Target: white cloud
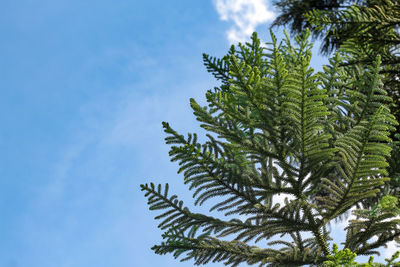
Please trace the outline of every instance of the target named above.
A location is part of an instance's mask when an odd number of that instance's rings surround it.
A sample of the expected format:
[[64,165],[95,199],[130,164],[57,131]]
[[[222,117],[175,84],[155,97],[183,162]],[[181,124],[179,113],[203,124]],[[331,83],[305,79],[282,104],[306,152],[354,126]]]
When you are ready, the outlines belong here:
[[247,40],[250,35],[254,32],[257,26],[263,23],[270,21],[274,18],[274,13],[268,9],[268,0],[212,0],[220,16],[220,19],[226,21],[233,21],[234,25],[228,30],[227,35],[228,40],[232,43],[239,42],[243,42]]

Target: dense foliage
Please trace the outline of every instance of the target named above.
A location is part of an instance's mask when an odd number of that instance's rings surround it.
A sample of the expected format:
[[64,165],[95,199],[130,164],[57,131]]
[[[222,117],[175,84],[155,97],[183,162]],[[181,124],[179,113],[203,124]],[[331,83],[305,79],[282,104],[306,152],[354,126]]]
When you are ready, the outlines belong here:
[[[381,60],[379,56],[370,64],[341,64],[349,60],[349,53],[337,53],[318,74],[310,67],[311,45],[308,40],[311,33],[307,31],[295,38],[295,45],[288,37],[279,44],[271,32],[273,42],[265,48],[254,33],[251,43],[232,48],[221,60],[204,54],[204,61],[208,70],[220,82],[220,86],[206,93],[207,106],[202,107],[192,98],[190,103],[196,118],[207,132],[207,141],[200,143],[196,134],[181,135],[167,123],[163,123],[166,134],[166,143],[171,145],[170,160],[178,162],[185,182],[193,192],[196,206],[207,202],[212,204],[210,211],[220,211],[223,216],[217,217],[190,211],[176,195],[170,195],[168,185],[141,184],[151,210],[159,211],[160,228],[165,231],[162,243],[153,247],[157,254],[170,253],[185,260],[193,259],[196,266],[212,261],[234,266],[243,263],[265,266],[293,266],[334,264],[341,261],[346,251],[331,250],[332,240],[328,225],[351,210],[357,219],[349,221],[344,249],[361,255],[371,255],[392,240],[399,241],[400,233],[397,199],[384,190],[388,180],[388,159],[392,149],[390,131],[394,131],[397,123],[389,108],[393,101],[384,89]],[[369,199],[378,199],[369,209],[364,204]],[[282,202],[278,203],[278,196],[289,196]]]
[[[390,106],[391,112],[400,122],[400,5],[400,1],[387,0],[284,0],[274,2],[281,12],[273,24],[287,26],[295,33],[301,33],[306,27],[310,27],[314,36],[323,40],[321,50],[327,54],[338,49],[348,54],[348,59],[340,64],[344,65],[371,64],[377,56],[381,57],[381,70],[383,87],[394,102]],[[392,132],[391,138],[397,141],[392,144],[393,149],[389,162],[389,175],[392,179],[386,183],[385,191],[400,197],[400,125]],[[378,202],[378,198],[368,201],[370,207]]]

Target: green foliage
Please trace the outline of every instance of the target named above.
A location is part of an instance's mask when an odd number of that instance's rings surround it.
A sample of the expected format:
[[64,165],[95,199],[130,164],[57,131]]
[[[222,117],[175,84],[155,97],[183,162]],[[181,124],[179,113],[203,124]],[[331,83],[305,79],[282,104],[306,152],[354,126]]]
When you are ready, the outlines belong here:
[[391,145],[392,147],[392,151],[391,156],[389,159],[389,165],[388,172],[391,178],[390,184],[389,188],[392,188],[394,192],[391,193],[398,196],[400,195],[400,164],[398,164],[400,161],[400,133],[396,133],[393,138],[395,138],[394,139]]
[[279,12],[271,27],[280,26],[285,26],[285,28],[289,28],[292,34],[299,34],[303,32],[307,29],[311,29],[314,37],[323,38],[323,43],[321,49],[324,53],[329,53],[333,50],[338,48],[342,41],[331,34],[327,34],[325,28],[320,27],[320,24],[316,24],[310,23],[310,21],[306,19],[305,14],[311,10],[322,11],[334,11],[339,10],[348,6],[348,1],[338,0],[276,0],[273,1],[275,6],[279,11]]
[[334,243],[331,255],[327,256],[327,260],[323,264],[324,267],[381,267],[385,266],[389,267],[396,266],[400,266],[400,262],[396,262],[396,259],[399,259],[400,251],[396,252],[390,259],[385,259],[386,264],[378,263],[373,263],[374,259],[371,255],[367,263],[363,263],[359,264],[359,263],[355,261],[357,254],[353,252],[347,248],[343,250],[338,251],[338,246]]
[[352,55],[352,59],[346,64],[351,64],[355,62],[372,62],[379,54],[382,58],[382,63],[383,67],[381,73],[385,73],[385,89],[393,99],[395,105],[392,109],[393,114],[399,119],[400,117],[400,85],[399,81],[400,73],[400,60],[398,50],[400,47],[400,33],[398,30],[400,26],[400,2],[389,0],[376,0],[372,1],[355,1],[354,5],[333,10],[313,9],[304,14],[305,18],[313,25],[326,33],[326,38],[334,38],[340,41],[341,49],[348,50]]
[[[327,54],[338,50],[344,59],[340,62],[340,66],[350,66],[356,69],[373,63],[379,55],[381,59],[381,68],[379,72],[382,76],[383,88],[393,100],[389,107],[393,115],[400,121],[400,60],[399,56],[400,40],[400,1],[388,0],[351,0],[347,1],[327,0],[320,1],[310,0],[285,0],[276,2],[276,6],[280,9],[280,13],[273,25],[282,25],[289,26],[293,32],[301,33],[304,27],[311,27],[313,36],[324,40],[320,50]],[[363,200],[361,205],[365,208],[373,208],[384,194],[390,194],[400,198],[400,126],[390,134],[394,141],[391,145],[392,151],[389,159],[388,174],[391,180],[385,182],[385,187],[376,197]],[[351,75],[358,75],[357,71]]]
[[[189,100],[194,114],[207,134],[207,141],[200,143],[196,134],[181,135],[167,123],[163,123],[167,144],[171,145],[169,156],[180,165],[178,173],[183,173],[185,183],[193,193],[196,205],[211,204],[210,211],[222,212],[222,218],[193,212],[175,195],[170,196],[168,185],[141,184],[151,210],[160,211],[156,219],[160,220],[159,228],[165,231],[162,244],[152,247],[157,254],[171,253],[183,260],[193,259],[196,265],[219,261],[234,266],[244,263],[262,266],[286,266],[321,265],[327,260],[336,261],[329,248],[330,234],[327,228],[329,223],[369,199],[378,197],[389,177],[387,170],[391,148],[389,135],[397,123],[389,108],[391,99],[383,88],[380,56],[370,65],[342,66],[343,54],[337,54],[321,72],[317,73],[310,67],[311,54],[310,31],[306,31],[291,44],[289,37],[279,44],[272,33],[272,43],[265,48],[254,33],[251,43],[231,48],[227,55],[220,60],[204,54],[204,61],[208,70],[222,84],[206,93],[207,106],[202,107],[193,99]],[[359,254],[373,254],[375,249],[400,236],[399,222],[395,217],[397,202],[389,195],[382,198],[374,213],[361,209],[354,211],[357,218],[346,227],[348,238],[345,247]],[[279,194],[291,195],[292,200],[286,198],[284,203],[276,203]],[[351,255],[346,250],[340,259],[349,259]],[[267,247],[255,246],[267,240]],[[306,232],[312,237],[304,238]]]
[[399,39],[399,33],[397,29],[400,24],[400,10],[398,1],[388,0],[351,0],[347,1],[339,0],[282,0],[274,3],[280,12],[272,26],[289,26],[292,32],[298,34],[302,32],[307,28],[311,28],[314,36],[323,39],[321,50],[328,54],[333,51],[339,49],[341,45],[349,39],[353,39],[360,45],[364,47],[373,46],[369,51],[390,52],[388,47],[392,47],[400,44]]
[[349,250],[348,248],[338,251],[338,246],[334,243],[332,251],[332,255],[328,255],[327,257],[327,261],[324,262],[324,266],[327,267],[347,267],[358,266],[357,262],[354,261],[357,255]]
[[[352,54],[349,60],[342,64],[347,64],[362,63],[371,64],[379,54],[382,59],[382,68],[380,71],[384,76],[384,88],[393,99],[394,101],[390,108],[394,116],[400,121],[400,60],[398,51],[400,47],[400,2],[391,0],[359,0],[343,1],[331,0],[327,1],[305,0],[287,0],[283,1],[278,1],[274,4],[280,9],[281,13],[276,19],[273,25],[289,25],[294,33],[301,33],[307,27],[311,28],[314,36],[323,39],[323,44],[320,49],[327,54],[340,48]],[[400,134],[400,128],[396,131]]]
[[400,210],[398,207],[398,200],[396,197],[392,196],[384,196],[378,205],[378,209],[379,209],[383,212],[391,212],[395,214],[398,214]]
[[[398,198],[387,195],[382,197],[379,203],[370,209],[357,209],[353,211],[353,215],[355,215],[357,219],[350,220],[349,224],[346,228],[347,230],[347,234],[345,243],[345,247],[350,249],[356,253],[365,255],[370,254],[379,254],[375,249],[383,245],[392,240],[398,240],[399,236],[399,233],[394,235],[388,233],[397,233],[400,220],[398,217],[400,210],[398,206]],[[367,241],[372,239],[373,236],[377,237],[375,241],[369,242],[367,245]],[[365,246],[358,246],[363,243]]]

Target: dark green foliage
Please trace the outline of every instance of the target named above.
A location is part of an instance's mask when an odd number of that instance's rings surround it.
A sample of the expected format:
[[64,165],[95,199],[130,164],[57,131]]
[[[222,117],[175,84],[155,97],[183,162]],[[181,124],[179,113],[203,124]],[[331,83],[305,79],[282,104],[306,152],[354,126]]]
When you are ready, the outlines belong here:
[[[339,0],[329,1],[301,0],[287,0],[283,1],[276,1],[275,5],[280,9],[280,14],[275,21],[273,25],[289,25],[294,33],[300,33],[307,27],[311,28],[314,36],[323,39],[322,51],[328,54],[342,47],[352,54],[351,59],[344,64],[364,63],[371,64],[379,54],[382,58],[382,66],[381,73],[385,74],[383,81],[385,85],[385,89],[393,99],[394,103],[391,109],[396,118],[400,120],[400,60],[399,56],[400,40],[400,2],[391,0],[355,0],[343,1]],[[400,133],[400,129],[396,132]]]
[[[334,10],[324,10],[314,9],[303,14],[308,21],[317,28],[316,32],[323,31],[327,33],[326,40],[330,36],[339,40],[337,48],[341,45],[343,50],[346,50],[352,54],[351,59],[345,64],[351,64],[360,62],[365,63],[369,63],[374,61],[377,55],[382,56],[382,63],[383,67],[381,73],[385,74],[384,79],[385,89],[393,99],[396,106],[393,106],[392,112],[399,120],[400,116],[400,59],[399,55],[400,41],[400,2],[389,0],[373,0],[375,1],[356,2],[355,5]],[[329,41],[325,40],[325,43]]]
[[[310,68],[311,46],[307,39],[311,32],[307,31],[295,38],[295,45],[290,44],[289,37],[279,44],[272,34],[272,42],[266,49],[254,33],[252,42],[232,48],[226,56],[219,60],[204,54],[204,61],[207,68],[222,84],[206,93],[208,105],[202,108],[193,98],[190,102],[193,112],[201,127],[207,131],[207,141],[200,143],[196,134],[180,135],[167,123],[163,123],[166,134],[166,143],[171,145],[170,159],[179,163],[179,173],[183,173],[185,183],[193,193],[196,205],[211,203],[211,210],[222,212],[225,217],[218,218],[189,211],[175,195],[169,196],[168,186],[148,184],[140,186],[147,196],[150,209],[159,211],[160,228],[165,231],[162,244],[152,247],[157,254],[171,253],[176,257],[182,256],[182,260],[193,259],[196,265],[212,262],[223,262],[228,265],[236,266],[241,263],[254,264],[261,266],[285,266],[320,265],[332,255],[329,248],[330,234],[327,228],[329,223],[370,198],[377,197],[388,180],[387,161],[391,151],[389,134],[397,123],[388,107],[392,100],[383,89],[380,58],[363,67],[359,65],[343,66],[342,62],[346,55],[337,54],[320,74]],[[396,239],[400,230],[386,207],[390,206],[384,198],[375,215],[367,214],[361,209],[356,213],[362,222],[354,221],[348,226],[348,236],[354,236],[354,240],[345,245],[363,254],[372,254],[377,247],[385,245],[387,241]],[[368,243],[370,236],[357,235],[356,229],[365,229],[369,224],[374,230],[372,235],[378,238],[377,243]],[[275,201],[279,194],[291,195],[282,204]],[[258,247],[248,243],[264,245],[266,240],[268,247]],[[311,238],[304,238],[306,232]]]
[[391,156],[389,159],[389,166],[388,171],[390,178],[391,176],[390,186],[389,188],[393,191],[392,194],[399,196],[400,194],[400,187],[398,186],[400,183],[400,166],[399,161],[400,163],[400,133],[398,133],[394,135],[394,140],[392,144],[392,148],[393,147]]
[[324,38],[324,42],[320,50],[325,53],[329,53],[333,50],[338,48],[342,42],[342,38],[339,38],[328,32],[326,29],[316,26],[305,18],[305,14],[311,10],[322,11],[334,11],[341,10],[349,5],[349,1],[341,0],[301,0],[303,1],[295,0],[275,0],[274,4],[280,12],[279,14],[271,26],[288,26],[292,34],[299,34],[303,32],[307,29],[312,29],[313,36],[317,38]]
[[[399,227],[400,220],[397,216],[399,215],[398,201],[396,197],[387,195],[382,198],[379,204],[369,210],[362,209],[356,210],[353,213],[358,219],[350,220],[346,237],[345,246],[359,255],[380,254],[372,250],[380,247],[389,241],[394,240],[399,241],[400,231]],[[366,242],[374,236],[379,237],[375,241],[368,243]]]
[[[366,65],[370,65],[376,60],[377,56],[381,56],[381,65],[380,74],[382,74],[383,89],[387,92],[387,95],[393,99],[393,103],[389,106],[393,115],[400,121],[400,59],[399,55],[400,41],[400,1],[388,0],[360,0],[338,1],[290,0],[276,1],[276,5],[280,10],[280,14],[273,25],[289,25],[293,32],[299,33],[306,27],[311,27],[314,36],[323,40],[321,50],[327,54],[337,50],[347,55],[340,64],[344,66],[352,66],[356,68],[362,68]],[[392,179],[386,183],[384,193],[396,194],[400,198],[400,149],[399,142],[394,142],[392,146],[392,152],[389,162],[388,175]],[[376,198],[363,201],[364,207],[371,207],[376,204],[381,194]],[[390,136],[392,140],[399,140],[400,134],[400,125]]]
[[292,32],[297,34],[302,33],[305,29],[310,28],[314,36],[323,39],[322,52],[329,53],[338,49],[341,45],[349,39],[356,39],[360,45],[374,45],[375,51],[381,51],[385,45],[399,45],[399,36],[398,27],[400,23],[399,14],[399,5],[398,1],[388,0],[285,0],[281,1],[275,1],[275,5],[280,12],[272,26],[289,26]]

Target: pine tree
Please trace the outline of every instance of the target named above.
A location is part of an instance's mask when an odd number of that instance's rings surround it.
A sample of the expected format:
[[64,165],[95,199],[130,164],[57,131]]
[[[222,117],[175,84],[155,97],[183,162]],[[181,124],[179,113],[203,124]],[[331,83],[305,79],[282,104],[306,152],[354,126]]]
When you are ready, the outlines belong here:
[[[314,9],[313,11],[305,13],[305,17],[311,25],[313,25],[321,31],[326,32],[325,43],[325,47],[329,43],[336,43],[338,48],[344,44],[348,47],[351,46],[354,59],[346,64],[351,64],[355,62],[362,62],[369,63],[374,61],[377,55],[382,56],[382,68],[381,73],[385,74],[385,88],[394,101],[400,103],[400,56],[399,52],[400,46],[400,2],[389,0],[371,0],[363,5],[359,4],[336,10],[328,10]],[[392,110],[400,119],[400,113],[398,105],[396,110]],[[336,39],[336,41],[329,41],[330,39]]]
[[321,25],[315,25],[308,20],[305,15],[312,10],[316,11],[333,12],[345,9],[351,5],[351,2],[360,2],[362,1],[328,0],[275,0],[274,5],[280,12],[272,24],[272,27],[279,26],[284,26],[289,28],[292,34],[300,34],[306,29],[311,29],[313,37],[324,39],[320,50],[325,54],[329,54],[334,50],[338,49],[342,43],[342,39],[346,39],[347,34],[351,33],[353,31],[345,32],[341,32],[342,34],[338,36],[335,36],[324,27],[317,27]]
[[[398,31],[400,24],[399,14],[400,10],[400,2],[391,0],[284,0],[280,1],[275,1],[275,5],[280,12],[271,26],[288,26],[292,34],[298,34],[302,32],[307,28],[311,29],[313,36],[323,40],[321,51],[328,54],[338,49],[347,39],[356,37],[360,43],[373,44],[377,50],[381,50],[383,46],[395,46],[399,45],[399,33]],[[310,20],[310,13],[315,14],[311,16],[312,20]],[[314,20],[319,21],[316,24]]]
[[[323,39],[321,50],[326,54],[339,49],[349,54],[349,59],[341,64],[349,65],[362,63],[370,64],[380,55],[382,67],[380,71],[383,77],[384,88],[393,101],[390,107],[392,113],[400,122],[400,56],[399,52],[400,46],[400,1],[388,0],[353,0],[349,1],[331,0],[327,1],[301,0],[276,1],[276,5],[282,13],[275,20],[274,25],[289,25],[293,33],[300,33],[306,27],[311,27],[314,37]],[[389,174],[393,179],[386,184],[386,190],[400,197],[400,126],[392,133],[391,138],[398,141],[393,144],[393,150],[390,161]]]
[[[344,247],[358,254],[369,255],[391,240],[399,240],[400,234],[398,203],[389,195],[383,196],[373,209],[364,209],[358,205],[366,199],[376,197],[390,177],[387,177],[388,157],[391,152],[389,132],[398,124],[388,108],[392,100],[383,89],[380,57],[370,65],[348,66],[341,65],[347,54],[336,54],[322,72],[316,73],[310,66],[312,44],[308,41],[310,30],[295,38],[295,45],[288,37],[280,44],[271,32],[272,43],[265,47],[254,33],[250,43],[231,47],[227,55],[220,59],[204,55],[204,64],[221,85],[206,93],[207,106],[202,107],[193,99],[189,100],[194,114],[207,134],[207,141],[200,143],[196,134],[181,135],[167,123],[163,123],[166,143],[171,145],[170,159],[179,163],[185,182],[193,192],[196,206],[211,202],[210,212],[217,211],[223,213],[219,217],[193,212],[175,195],[170,195],[168,185],[141,184],[151,210],[160,211],[155,219],[160,220],[159,228],[164,231],[162,243],[153,247],[156,254],[171,253],[182,260],[193,260],[196,265],[218,262],[233,266],[243,263],[265,266],[294,266],[332,264],[343,261],[344,252],[330,249],[332,241],[328,225],[352,209],[357,218],[349,223]],[[277,202],[277,196],[282,195],[287,196],[282,204]]]
[[[314,37],[323,38],[323,43],[321,47],[321,51],[327,54],[338,49],[344,45],[351,46],[354,53],[351,61],[345,64],[350,64],[362,62],[370,64],[374,61],[377,55],[382,56],[382,68],[381,73],[385,74],[384,82],[385,88],[394,101],[392,113],[400,120],[400,56],[399,52],[400,46],[400,2],[391,0],[365,0],[359,1],[354,0],[350,1],[334,0],[325,1],[305,0],[285,0],[275,2],[281,13],[274,22],[272,26],[288,25],[293,33],[299,34],[307,27],[312,29]],[[400,127],[397,132],[400,133]]]

